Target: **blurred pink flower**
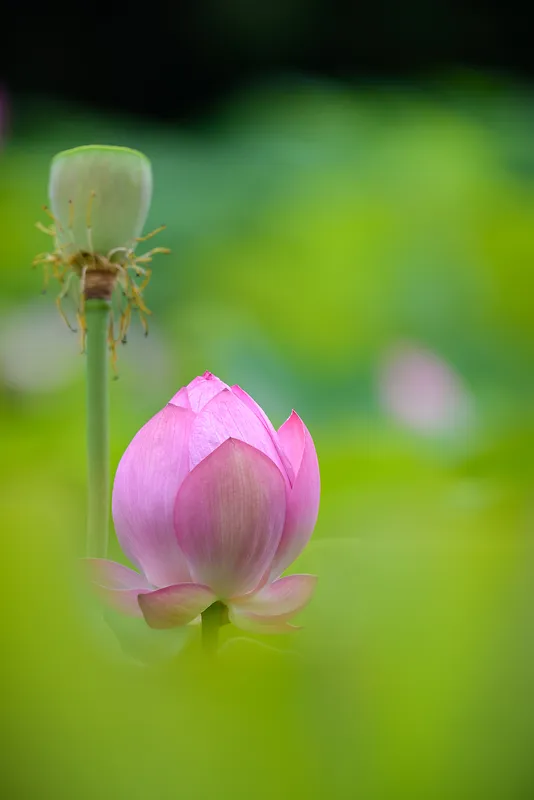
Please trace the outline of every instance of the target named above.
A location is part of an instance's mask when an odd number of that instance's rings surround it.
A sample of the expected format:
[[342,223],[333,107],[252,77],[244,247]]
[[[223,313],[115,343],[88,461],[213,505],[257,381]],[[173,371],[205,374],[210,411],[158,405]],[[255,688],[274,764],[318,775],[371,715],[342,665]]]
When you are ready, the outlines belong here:
[[452,429],[465,420],[470,404],[470,398],[460,378],[448,364],[434,353],[418,345],[406,343],[394,346],[387,354],[379,368],[378,379],[378,388],[381,402],[386,411],[400,423],[424,433],[433,433]]
[[307,544],[317,519],[320,489],[319,470],[314,444],[307,428],[294,411],[277,432],[260,407],[238,386],[229,387],[207,372],[184,388],[134,436],[118,467],[113,492],[113,515],[118,539],[125,554],[140,569],[138,573],[110,560],[89,559],[92,579],[108,602],[128,615],[143,615],[152,628],[168,628],[188,624],[218,599],[226,605],[231,622],[243,629],[274,634],[295,629],[288,621],[309,602],[316,583],[315,575],[280,576]]

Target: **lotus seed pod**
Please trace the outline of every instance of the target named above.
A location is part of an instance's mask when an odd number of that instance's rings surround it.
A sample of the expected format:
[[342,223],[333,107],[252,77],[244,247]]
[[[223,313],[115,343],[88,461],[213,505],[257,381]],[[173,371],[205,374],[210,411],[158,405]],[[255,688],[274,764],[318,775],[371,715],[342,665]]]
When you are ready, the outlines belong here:
[[49,195],[53,214],[56,220],[56,236],[58,246],[67,257],[79,253],[93,253],[120,261],[125,260],[127,251],[135,248],[137,238],[141,235],[150,205],[152,190],[152,175],[150,161],[140,152],[122,147],[90,145],[79,147],[59,153],[52,161],[49,186]]
[[[58,310],[70,329],[75,329],[67,317],[63,303],[75,286],[77,328],[80,332],[82,353],[85,347],[86,322],[85,317],[85,302],[95,300],[110,303],[115,292],[116,301],[111,308],[108,341],[115,369],[117,341],[125,342],[133,310],[139,315],[144,331],[148,333],[147,317],[150,313],[142,295],[150,280],[154,255],[171,253],[167,247],[156,246],[140,254],[135,252],[138,244],[149,240],[164,229],[164,224],[143,236],[142,231],[150,205],[152,189],[152,175],[150,163],[142,153],[124,147],[89,145],[61,152],[52,161],[49,186],[49,194],[52,208],[42,207],[53,224],[36,223],[38,229],[55,241],[53,250],[37,254],[33,262],[34,266],[42,265],[44,273],[44,292],[51,276],[61,284],[61,290],[56,299]],[[119,324],[116,329],[116,314]]]

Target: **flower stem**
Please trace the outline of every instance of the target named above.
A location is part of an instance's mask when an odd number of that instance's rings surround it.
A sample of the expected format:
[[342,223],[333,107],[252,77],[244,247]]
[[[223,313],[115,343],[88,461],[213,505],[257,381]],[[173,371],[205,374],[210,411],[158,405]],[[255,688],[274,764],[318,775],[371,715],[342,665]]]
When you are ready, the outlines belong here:
[[87,555],[91,557],[103,558],[107,556],[109,516],[109,414],[108,391],[108,362],[107,341],[110,304],[107,300],[91,299],[86,301],[85,309],[87,326],[86,348],[87,352],[87,444],[88,470],[88,506]]
[[225,607],[221,602],[217,601],[202,612],[201,618],[201,625],[202,645],[204,652],[208,655],[215,655],[218,645],[219,629],[224,622],[224,617]]

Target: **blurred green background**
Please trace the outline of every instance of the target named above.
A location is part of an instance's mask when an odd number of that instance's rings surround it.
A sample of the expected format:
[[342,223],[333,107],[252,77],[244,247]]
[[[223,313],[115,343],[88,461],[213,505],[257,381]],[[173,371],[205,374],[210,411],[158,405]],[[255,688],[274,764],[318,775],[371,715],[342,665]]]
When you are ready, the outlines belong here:
[[[2,773],[9,798],[428,798],[531,798],[534,791],[533,503],[534,449],[534,95],[509,83],[458,75],[417,88],[341,87],[329,82],[285,80],[234,96],[196,126],[180,127],[48,100],[10,99],[11,128],[0,149],[0,492],[2,512]],[[85,525],[84,358],[53,307],[57,286],[41,297],[42,276],[30,263],[49,243],[33,224],[43,217],[49,162],[57,150],[92,142],[125,145],[143,150],[154,163],[155,194],[147,231],[164,222],[168,226],[155,243],[172,247],[172,255],[157,258],[146,300],[153,313],[147,340],[134,320],[128,345],[119,349],[119,380],[110,384],[113,470],[134,433],[182,385],[207,369],[255,396],[278,427],[295,407],[315,438],[323,475],[320,518],[311,544],[291,570],[319,574],[317,594],[302,616],[303,631],[289,638],[247,638],[229,629],[217,667],[199,661],[196,640],[101,614],[76,571]],[[113,537],[110,557],[124,560]]]

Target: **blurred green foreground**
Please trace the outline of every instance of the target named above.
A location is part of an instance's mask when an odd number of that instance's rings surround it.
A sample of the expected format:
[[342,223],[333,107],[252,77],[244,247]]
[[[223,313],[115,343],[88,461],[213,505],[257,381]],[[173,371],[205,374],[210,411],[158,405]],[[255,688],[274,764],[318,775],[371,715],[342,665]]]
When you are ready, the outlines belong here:
[[[80,799],[313,798],[529,798],[534,796],[534,537],[534,96],[482,84],[475,88],[349,93],[330,87],[281,86],[240,100],[196,131],[161,129],[126,119],[97,118],[82,110],[14,103],[14,130],[0,150],[0,495],[2,511],[2,772],[6,798]],[[303,631],[289,638],[246,639],[228,628],[217,668],[199,659],[197,633],[153,632],[136,622],[105,615],[86,591],[77,567],[85,531],[84,364],[76,340],[55,314],[56,285],[40,297],[42,275],[30,269],[33,256],[50,244],[34,226],[46,197],[49,160],[58,150],[90,142],[128,145],[146,152],[154,163],[155,199],[147,231],[165,221],[167,229],[155,243],[172,247],[172,256],[158,258],[146,299],[153,312],[148,340],[134,320],[129,344],[120,350],[120,380],[111,384],[113,470],[133,434],[183,384],[207,369],[247,389],[279,426],[295,406],[316,439],[323,479],[321,515],[312,543],[291,570],[319,574],[317,596],[302,616]],[[409,420],[394,405],[401,389],[383,375],[398,347],[422,348],[450,371],[463,411],[423,426],[419,389],[408,386]],[[114,539],[109,556],[124,560]]]

